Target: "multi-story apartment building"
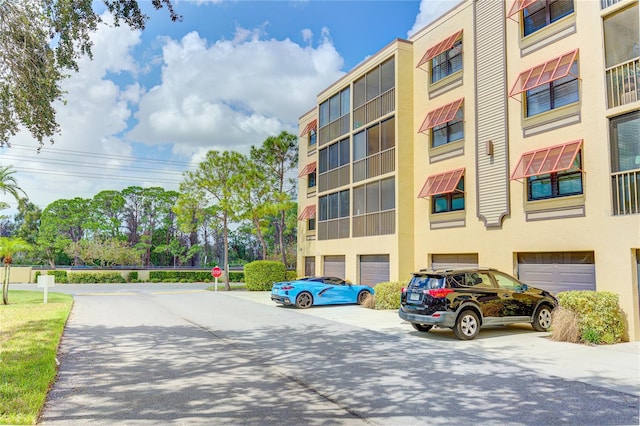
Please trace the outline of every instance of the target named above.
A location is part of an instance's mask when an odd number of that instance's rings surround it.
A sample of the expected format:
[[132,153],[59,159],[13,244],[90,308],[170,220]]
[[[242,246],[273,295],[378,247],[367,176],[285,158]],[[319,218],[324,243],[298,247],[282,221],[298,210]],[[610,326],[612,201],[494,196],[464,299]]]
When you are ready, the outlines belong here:
[[396,39],[318,95],[316,107],[300,118],[298,269],[299,275],[334,275],[365,284],[408,279],[412,271],[423,268],[470,265],[491,266],[511,273],[528,283],[554,291],[590,289],[617,293],[628,320],[630,340],[640,340],[640,61],[639,0],[508,0],[504,1],[466,0],[406,40]]

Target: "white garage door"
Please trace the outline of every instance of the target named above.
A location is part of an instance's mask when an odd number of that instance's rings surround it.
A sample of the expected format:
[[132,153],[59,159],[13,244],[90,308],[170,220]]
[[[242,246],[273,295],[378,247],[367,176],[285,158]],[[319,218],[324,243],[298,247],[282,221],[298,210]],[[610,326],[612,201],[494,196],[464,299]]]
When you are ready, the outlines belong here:
[[389,255],[360,255],[360,284],[374,286],[378,283],[389,281],[390,274]]
[[451,269],[461,267],[478,267],[478,254],[432,254],[432,260],[431,267],[434,269]]
[[345,256],[324,256],[324,270],[323,275],[326,276],[338,277],[344,279],[345,279]]
[[581,290],[596,290],[594,257],[592,252],[564,252],[560,253],[518,253],[518,278],[529,285],[557,293],[562,291]]

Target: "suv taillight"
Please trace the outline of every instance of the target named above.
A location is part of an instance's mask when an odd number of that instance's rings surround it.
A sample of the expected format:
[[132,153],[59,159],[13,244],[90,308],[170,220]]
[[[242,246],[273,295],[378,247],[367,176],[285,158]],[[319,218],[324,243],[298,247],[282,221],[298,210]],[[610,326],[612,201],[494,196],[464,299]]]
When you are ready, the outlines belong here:
[[444,298],[450,293],[454,292],[454,290],[449,288],[443,288],[439,289],[431,289],[426,292],[431,296],[435,298]]

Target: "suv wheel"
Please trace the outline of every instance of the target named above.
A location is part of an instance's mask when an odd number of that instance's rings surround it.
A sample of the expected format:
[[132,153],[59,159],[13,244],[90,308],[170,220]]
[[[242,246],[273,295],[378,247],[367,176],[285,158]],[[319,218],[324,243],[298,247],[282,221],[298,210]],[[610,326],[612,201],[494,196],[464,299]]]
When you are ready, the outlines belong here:
[[545,305],[541,305],[536,311],[533,318],[532,327],[537,331],[543,332],[548,331],[551,325],[551,309]]
[[418,331],[423,332],[429,332],[432,328],[434,326],[430,325],[420,324],[416,323],[412,323],[413,328]]
[[462,311],[457,318],[453,330],[456,337],[461,340],[472,340],[478,335],[480,326],[478,315],[472,310],[468,309]]

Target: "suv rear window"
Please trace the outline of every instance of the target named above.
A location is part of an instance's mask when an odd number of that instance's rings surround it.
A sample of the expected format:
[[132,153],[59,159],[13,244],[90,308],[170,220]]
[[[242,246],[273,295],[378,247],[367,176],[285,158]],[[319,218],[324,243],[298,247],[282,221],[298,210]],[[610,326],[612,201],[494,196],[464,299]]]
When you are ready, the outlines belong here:
[[421,275],[419,276],[413,276],[408,286],[409,288],[414,289],[424,289],[424,290],[445,288],[445,278],[441,276],[429,276]]

